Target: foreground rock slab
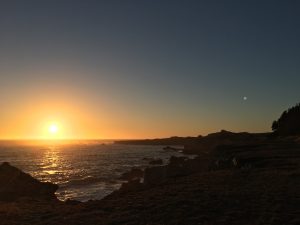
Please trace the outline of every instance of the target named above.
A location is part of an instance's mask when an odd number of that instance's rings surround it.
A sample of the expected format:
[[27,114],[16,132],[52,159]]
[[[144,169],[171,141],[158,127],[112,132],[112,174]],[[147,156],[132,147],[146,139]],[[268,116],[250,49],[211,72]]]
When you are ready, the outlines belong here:
[[0,165],[0,201],[14,201],[24,197],[31,198],[36,198],[40,199],[49,200],[56,199],[55,193],[58,188],[58,185],[50,183],[44,183],[37,180],[30,176],[30,175],[23,172],[19,169],[10,165],[9,163],[5,162]]

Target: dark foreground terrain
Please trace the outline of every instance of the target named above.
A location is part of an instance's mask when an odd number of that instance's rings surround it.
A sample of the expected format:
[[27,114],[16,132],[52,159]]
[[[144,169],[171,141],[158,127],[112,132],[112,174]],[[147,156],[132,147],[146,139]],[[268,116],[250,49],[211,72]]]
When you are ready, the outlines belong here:
[[[50,184],[39,183],[8,164],[1,164],[0,169],[0,224],[65,224],[141,224],[145,225],[182,224],[192,225],[197,224],[209,225],[218,224],[239,225],[246,224],[251,225],[262,224],[279,225],[300,224],[300,139],[296,137],[275,138],[266,134],[255,135],[246,133],[232,133],[224,131],[199,138],[198,142],[185,145],[185,152],[199,155],[195,159],[179,158],[172,157],[168,165],[148,168],[144,171],[144,183],[140,182],[138,176],[132,175],[121,189],[101,200],[82,203],[74,201],[61,202],[57,200],[53,194],[57,187]],[[9,170],[10,175],[6,176]]]

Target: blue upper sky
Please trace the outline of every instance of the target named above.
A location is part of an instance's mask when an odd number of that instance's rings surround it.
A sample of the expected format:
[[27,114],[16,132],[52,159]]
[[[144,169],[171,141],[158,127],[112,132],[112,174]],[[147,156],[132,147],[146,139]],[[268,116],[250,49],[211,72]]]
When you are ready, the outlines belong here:
[[[0,4],[0,103],[6,110],[1,117],[13,120],[10,112],[17,108],[21,110],[30,106],[30,102],[38,102],[51,99],[51,94],[68,102],[84,101],[93,116],[110,115],[114,117],[111,125],[120,130],[120,136],[129,137],[151,136],[190,135],[203,134],[224,128],[236,131],[266,131],[270,129],[271,122],[279,116],[283,110],[299,101],[300,65],[300,2],[295,0],[279,1],[222,1],[170,1],[159,0],[143,1],[121,1],[71,0],[28,1],[2,0]],[[28,102],[25,106],[19,102]],[[125,135],[130,128],[130,135]]]

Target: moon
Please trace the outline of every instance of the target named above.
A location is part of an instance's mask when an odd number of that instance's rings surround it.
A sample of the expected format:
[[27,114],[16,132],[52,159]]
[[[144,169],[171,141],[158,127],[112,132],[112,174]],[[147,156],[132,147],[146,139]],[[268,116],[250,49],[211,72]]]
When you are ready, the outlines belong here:
[[248,99],[245,95],[243,98],[244,102],[245,101]]

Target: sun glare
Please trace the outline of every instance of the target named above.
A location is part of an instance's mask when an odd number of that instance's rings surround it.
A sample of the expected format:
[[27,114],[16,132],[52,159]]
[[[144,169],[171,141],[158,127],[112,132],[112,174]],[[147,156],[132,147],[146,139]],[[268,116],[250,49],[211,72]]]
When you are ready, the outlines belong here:
[[51,124],[48,129],[49,133],[54,134],[56,134],[58,131],[59,130],[57,125],[55,124]]
[[45,132],[43,138],[44,139],[52,139],[50,140],[57,139],[63,139],[66,137],[62,135],[64,135],[65,131],[63,124],[59,122],[59,123],[55,121],[56,122],[51,122],[44,125],[46,125],[44,131]]

